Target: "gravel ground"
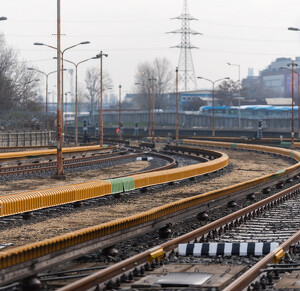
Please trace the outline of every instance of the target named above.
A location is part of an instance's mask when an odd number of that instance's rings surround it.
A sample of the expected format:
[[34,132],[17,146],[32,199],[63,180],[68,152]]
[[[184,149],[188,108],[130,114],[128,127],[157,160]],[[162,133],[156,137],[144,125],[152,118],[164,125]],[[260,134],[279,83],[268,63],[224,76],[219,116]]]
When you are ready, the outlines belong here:
[[[141,193],[137,190],[124,194],[120,198],[110,197],[105,197],[87,202],[80,208],[74,209],[69,206],[48,209],[47,211],[43,211],[37,212],[31,220],[25,222],[19,218],[4,218],[0,220],[1,239],[0,243],[6,243],[11,242],[18,246],[60,235],[60,234],[95,225],[115,219],[131,215],[135,213],[147,210],[157,206],[172,202],[181,199],[221,188],[268,174],[290,166],[295,162],[289,159],[256,153],[242,152],[222,149],[222,151],[227,153],[230,158],[230,166],[224,170],[210,176],[202,176],[193,181],[176,182],[174,186],[159,186],[151,187],[147,193]],[[70,178],[66,181],[55,181],[56,186],[66,184],[77,183],[94,179],[104,179],[105,177],[120,174],[126,170],[123,164],[109,169],[85,172],[80,175],[73,173],[72,179]],[[44,188],[54,186],[54,180],[50,179],[27,180],[27,187]],[[142,168],[146,166],[148,162],[142,162],[126,165],[127,169],[133,170],[130,166]],[[24,181],[18,181],[23,187]]]

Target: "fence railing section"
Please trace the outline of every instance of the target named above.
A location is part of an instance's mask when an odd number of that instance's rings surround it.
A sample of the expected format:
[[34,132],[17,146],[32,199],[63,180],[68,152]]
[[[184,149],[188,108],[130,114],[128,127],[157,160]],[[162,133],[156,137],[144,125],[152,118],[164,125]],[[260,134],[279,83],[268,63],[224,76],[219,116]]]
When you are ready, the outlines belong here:
[[7,147],[28,146],[35,146],[52,145],[55,143],[56,137],[56,132],[54,131],[34,131],[32,132],[12,132],[6,133],[0,132],[0,147]]

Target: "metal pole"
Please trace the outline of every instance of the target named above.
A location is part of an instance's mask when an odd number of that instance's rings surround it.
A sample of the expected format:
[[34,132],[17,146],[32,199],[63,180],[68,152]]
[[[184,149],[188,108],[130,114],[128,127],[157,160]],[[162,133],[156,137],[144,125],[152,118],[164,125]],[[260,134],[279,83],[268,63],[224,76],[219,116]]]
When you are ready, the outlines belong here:
[[61,93],[61,68],[60,70],[61,62],[60,48],[61,44],[60,42],[61,34],[61,18],[60,13],[61,15],[60,6],[60,0],[57,0],[57,164],[56,175],[58,176],[62,176],[63,174],[62,152],[62,114]]
[[102,149],[103,145],[103,107],[102,109],[103,102],[102,97],[103,83],[102,76],[103,78],[102,67],[102,50],[100,53],[100,86],[100,109],[99,122],[99,126],[100,142],[100,146]]
[[154,136],[154,79],[152,76],[152,143],[156,142],[155,141]]
[[61,54],[61,94],[62,112],[62,134],[63,144],[65,141],[65,134],[64,117],[65,107],[64,94],[64,90],[63,86],[64,82],[64,65],[63,58],[64,50]]
[[212,135],[214,138],[215,134],[215,109],[214,94],[215,96],[214,91],[214,86],[215,82],[212,82],[213,86],[212,98],[213,104],[213,113],[212,128]]
[[121,123],[121,87],[123,86],[119,85],[119,138],[122,139]]
[[[239,122],[238,120],[239,124],[239,129],[241,126],[241,118],[240,105],[241,91],[240,86],[239,88],[239,120],[238,118]],[[240,65],[238,65],[239,73],[239,87],[240,85]]]
[[[65,99],[63,105],[64,103],[64,112],[63,110],[64,114],[63,115],[64,120],[63,124],[64,122],[64,140],[66,144],[67,142],[67,94],[68,94],[66,91],[65,95]],[[63,72],[62,70],[62,74],[63,76]]]
[[151,133],[151,100],[150,85],[148,88],[148,101],[149,105],[148,116],[148,134],[150,137]]
[[75,72],[75,144],[77,147],[78,143],[78,89],[77,85],[78,79],[77,72],[78,74],[78,67],[76,64],[75,69],[76,67]]
[[49,129],[48,126],[48,75],[50,74],[46,74],[46,127],[47,131]]
[[178,111],[178,66],[176,69],[176,139],[177,143],[179,139],[179,126]]
[[294,64],[292,61],[292,112],[291,129],[291,147],[295,146],[294,145],[294,109],[293,105],[294,101]]
[[297,72],[298,80],[298,89],[297,87],[298,93],[298,139],[300,139],[300,99],[299,84],[300,86],[299,81],[299,75]]

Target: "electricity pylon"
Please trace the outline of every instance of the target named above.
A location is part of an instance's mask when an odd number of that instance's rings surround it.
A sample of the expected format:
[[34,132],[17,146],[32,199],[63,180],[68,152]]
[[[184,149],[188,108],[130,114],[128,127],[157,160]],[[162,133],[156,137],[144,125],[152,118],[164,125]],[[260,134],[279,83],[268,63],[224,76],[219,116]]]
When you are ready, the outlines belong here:
[[190,35],[201,35],[203,34],[195,31],[190,28],[190,21],[194,20],[198,20],[190,15],[188,11],[188,5],[187,0],[184,0],[183,13],[179,16],[171,19],[178,19],[182,21],[181,29],[170,32],[171,33],[181,34],[181,43],[176,46],[171,47],[174,48],[180,48],[180,54],[178,68],[178,73],[179,91],[185,91],[196,90],[197,88],[196,78],[194,68],[191,49],[199,48],[192,45],[190,41]]

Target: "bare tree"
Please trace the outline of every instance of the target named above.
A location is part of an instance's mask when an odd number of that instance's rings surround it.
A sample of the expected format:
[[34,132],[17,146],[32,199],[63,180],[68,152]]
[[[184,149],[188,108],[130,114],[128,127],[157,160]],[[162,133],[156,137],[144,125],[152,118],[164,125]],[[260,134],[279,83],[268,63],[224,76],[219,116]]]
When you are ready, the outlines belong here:
[[172,71],[172,67],[169,61],[165,58],[157,58],[151,63],[145,62],[139,64],[137,68],[137,72],[135,76],[135,82],[137,86],[138,90],[137,91],[138,93],[134,101],[135,107],[140,108],[147,109],[149,106],[149,102],[151,102],[152,89],[154,88],[155,96],[155,108],[160,109],[164,108],[164,99],[162,98],[164,94],[172,90],[174,86],[174,72]]
[[36,72],[27,70],[27,66],[25,62],[19,62],[17,54],[12,48],[7,47],[3,35],[0,35],[0,106],[2,110],[7,110],[18,109],[32,111],[41,110],[42,108],[37,100],[38,92],[37,76]]
[[[88,94],[85,95],[86,99],[90,101],[90,110],[92,113],[97,106],[98,102],[100,99],[100,92],[101,88],[100,83],[100,70],[94,67],[90,68],[86,71],[86,76],[85,81]],[[103,94],[107,89],[112,88],[112,81],[110,75],[105,71],[104,70],[103,77]]]

